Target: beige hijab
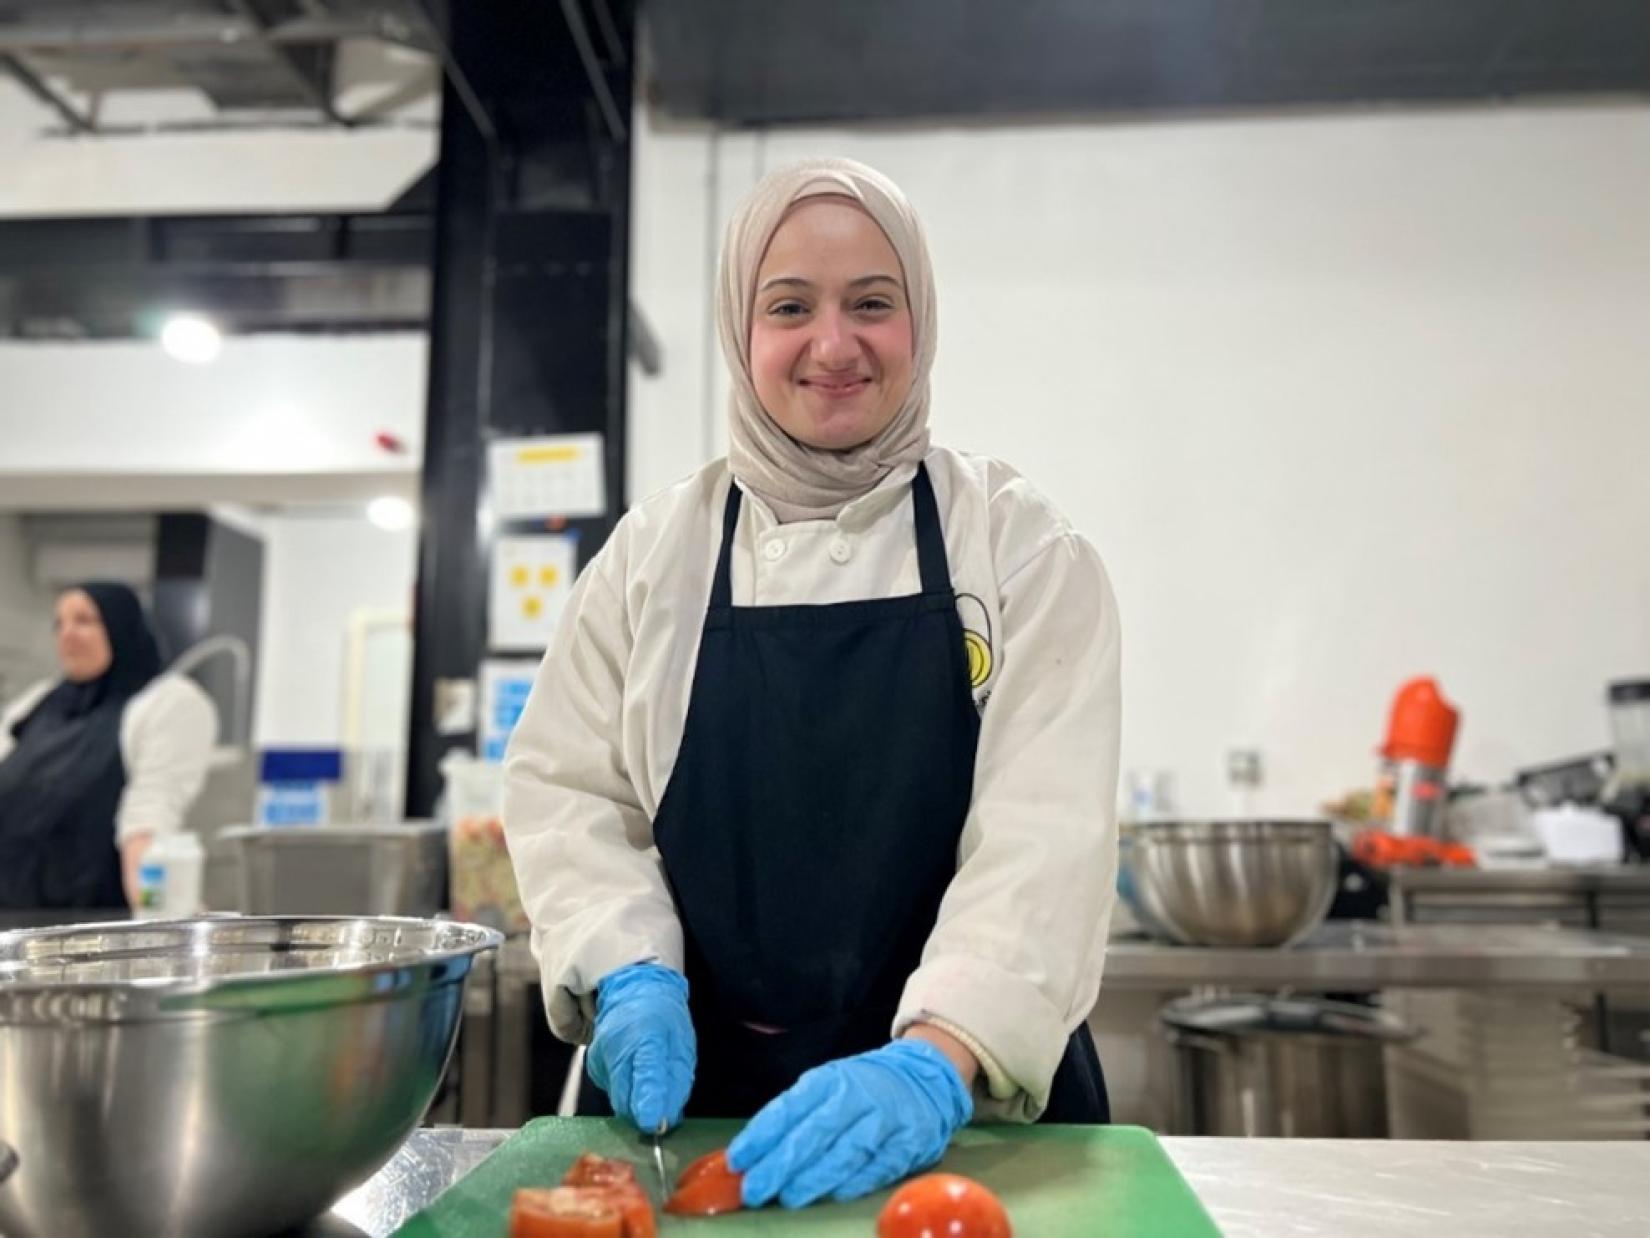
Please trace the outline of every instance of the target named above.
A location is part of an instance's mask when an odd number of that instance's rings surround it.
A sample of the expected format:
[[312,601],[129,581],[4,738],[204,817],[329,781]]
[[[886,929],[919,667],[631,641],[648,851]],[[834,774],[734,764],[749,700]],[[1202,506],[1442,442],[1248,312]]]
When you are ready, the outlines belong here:
[[[721,258],[717,294],[718,329],[731,377],[729,464],[735,476],[770,507],[781,522],[833,518],[847,503],[869,491],[899,465],[921,461],[928,449],[929,373],[936,350],[936,313],[932,272],[921,222],[897,186],[874,169],[847,159],[818,159],[776,170],[759,184],[730,221]],[[901,264],[913,325],[912,385],[892,422],[875,438],[850,450],[836,451],[809,447],[788,436],[762,408],[754,389],[749,360],[749,340],[757,272],[773,236],[794,203],[820,194],[851,197],[883,229]]]

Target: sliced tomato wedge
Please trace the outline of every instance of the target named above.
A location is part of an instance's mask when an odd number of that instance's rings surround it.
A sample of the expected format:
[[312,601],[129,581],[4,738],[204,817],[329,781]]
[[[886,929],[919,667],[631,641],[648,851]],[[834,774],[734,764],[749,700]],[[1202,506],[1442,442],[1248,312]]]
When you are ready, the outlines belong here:
[[743,1207],[741,1193],[743,1175],[728,1168],[725,1150],[719,1150],[699,1158],[689,1165],[679,1177],[676,1190],[664,1205],[666,1211],[675,1215],[692,1216],[709,1216],[738,1210]]
[[509,1238],[626,1238],[620,1209],[607,1188],[563,1187],[548,1188],[521,1188],[515,1193],[510,1214]]
[[1012,1238],[1012,1228],[1006,1211],[997,1196],[986,1187],[962,1175],[935,1173],[916,1178],[899,1188],[880,1212],[877,1221],[877,1238],[932,1238],[941,1234],[951,1238]]
[[640,1186],[633,1182],[628,1185],[618,1185],[605,1188],[610,1194],[619,1209],[623,1223],[623,1238],[657,1238],[657,1220],[651,1203]]
[[563,1177],[563,1186],[604,1190],[620,1213],[623,1225],[623,1238],[657,1238],[657,1221],[652,1205],[637,1180],[635,1166],[629,1161],[584,1153],[576,1160]]
[[588,1152],[579,1156],[563,1177],[563,1186],[610,1186],[636,1183],[636,1170],[631,1162],[615,1158],[607,1158]]

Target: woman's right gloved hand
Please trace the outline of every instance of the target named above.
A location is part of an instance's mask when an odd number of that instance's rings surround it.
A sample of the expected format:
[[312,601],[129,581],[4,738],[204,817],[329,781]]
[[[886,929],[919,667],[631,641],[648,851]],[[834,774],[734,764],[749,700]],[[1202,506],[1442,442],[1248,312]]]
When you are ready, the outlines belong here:
[[594,1034],[586,1056],[586,1066],[594,1082],[606,1092],[616,1114],[648,1134],[678,1125],[692,1086],[696,1062],[696,1039],[687,1003],[688,987],[684,975],[654,962],[625,966],[603,977],[597,984]]

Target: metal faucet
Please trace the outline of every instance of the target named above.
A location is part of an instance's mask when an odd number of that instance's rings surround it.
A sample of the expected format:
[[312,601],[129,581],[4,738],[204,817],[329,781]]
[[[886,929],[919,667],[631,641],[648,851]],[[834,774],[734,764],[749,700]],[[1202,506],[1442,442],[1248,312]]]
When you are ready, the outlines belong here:
[[233,686],[229,724],[228,747],[250,747],[250,702],[252,661],[249,646],[241,638],[228,634],[219,634],[208,637],[192,646],[177,657],[167,670],[181,675],[196,668],[213,657],[223,654],[230,655],[234,663]]

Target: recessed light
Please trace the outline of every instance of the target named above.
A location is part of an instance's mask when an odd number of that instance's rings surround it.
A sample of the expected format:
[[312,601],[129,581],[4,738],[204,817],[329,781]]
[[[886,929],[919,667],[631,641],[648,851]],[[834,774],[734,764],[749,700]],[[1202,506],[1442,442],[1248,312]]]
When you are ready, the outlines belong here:
[[416,517],[413,506],[406,500],[397,496],[381,496],[368,503],[367,514],[370,521],[379,528],[391,531],[407,529],[413,525]]
[[205,364],[216,358],[221,348],[221,335],[217,326],[207,318],[192,314],[177,314],[168,319],[162,329],[161,343],[166,352],[175,359],[192,364]]

